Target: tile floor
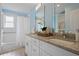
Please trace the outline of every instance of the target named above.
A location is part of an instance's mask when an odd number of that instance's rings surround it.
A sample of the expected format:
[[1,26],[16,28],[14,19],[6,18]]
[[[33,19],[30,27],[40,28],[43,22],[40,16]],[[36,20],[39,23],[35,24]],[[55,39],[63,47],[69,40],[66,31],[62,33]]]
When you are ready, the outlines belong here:
[[25,48],[20,48],[18,49],[17,49],[13,51],[0,55],[1,56],[25,56]]

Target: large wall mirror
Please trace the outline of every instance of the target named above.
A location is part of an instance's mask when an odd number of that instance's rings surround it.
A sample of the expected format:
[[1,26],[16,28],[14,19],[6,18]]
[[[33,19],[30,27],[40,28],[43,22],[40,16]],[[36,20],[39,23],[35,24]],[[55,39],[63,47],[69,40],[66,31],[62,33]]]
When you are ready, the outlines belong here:
[[78,30],[79,30],[79,4],[75,3],[77,4],[73,3],[55,3],[55,14],[57,22],[57,31],[59,32],[66,31],[64,32],[68,32],[71,33],[69,32],[74,33]]
[[44,8],[45,8],[44,4],[40,4],[37,6],[36,13],[36,31],[39,31],[37,32],[41,31],[41,27],[42,29],[45,25],[44,12]]
[[38,5],[38,7],[36,11],[36,20],[35,18],[36,22],[36,29],[37,31],[41,31],[41,27],[42,28],[45,26],[50,27],[54,27],[55,29],[55,31],[60,32],[73,32],[73,33],[77,31],[78,29],[79,31],[79,19],[78,21],[79,17],[79,4],[75,3],[77,4],[73,3],[57,3],[51,4],[53,3],[49,4],[42,4]]
[[63,3],[57,4],[59,3],[55,4],[55,10],[54,10],[57,22],[56,20],[57,25],[56,23],[57,26],[56,29],[58,33],[64,33],[65,34],[65,38],[71,38],[67,40],[73,41],[75,41],[73,40],[79,41],[79,4],[77,3]]

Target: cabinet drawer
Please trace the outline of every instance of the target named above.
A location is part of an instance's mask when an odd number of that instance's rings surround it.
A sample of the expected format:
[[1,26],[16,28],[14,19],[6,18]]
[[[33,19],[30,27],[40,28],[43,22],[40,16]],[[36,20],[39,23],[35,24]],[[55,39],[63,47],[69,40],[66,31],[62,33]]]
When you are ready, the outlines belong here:
[[39,47],[35,46],[32,46],[32,56],[39,56]]
[[32,38],[31,41],[32,44],[39,47],[39,40],[37,39]]
[[31,47],[31,43],[30,42],[26,42],[25,49],[25,53],[29,56],[33,55],[30,53],[32,52]]

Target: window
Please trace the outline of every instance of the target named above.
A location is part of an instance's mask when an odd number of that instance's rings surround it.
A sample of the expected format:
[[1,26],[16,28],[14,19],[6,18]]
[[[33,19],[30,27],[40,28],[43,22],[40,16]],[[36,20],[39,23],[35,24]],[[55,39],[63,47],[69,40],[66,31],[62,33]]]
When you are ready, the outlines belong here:
[[14,17],[10,16],[6,16],[5,22],[4,25],[5,28],[14,28]]

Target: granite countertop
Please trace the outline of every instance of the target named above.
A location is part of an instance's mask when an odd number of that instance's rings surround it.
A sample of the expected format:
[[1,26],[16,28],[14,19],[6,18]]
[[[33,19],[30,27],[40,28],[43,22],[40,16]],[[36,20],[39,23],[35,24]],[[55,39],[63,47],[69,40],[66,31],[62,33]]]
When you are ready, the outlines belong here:
[[47,37],[38,36],[37,34],[29,34],[27,35],[36,39],[39,39],[40,40],[48,43],[56,46],[64,49],[76,54],[79,55],[79,42],[76,42],[74,41],[75,42],[71,41],[73,42],[67,41],[64,39],[61,40],[54,37],[53,36]]

